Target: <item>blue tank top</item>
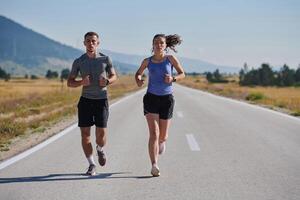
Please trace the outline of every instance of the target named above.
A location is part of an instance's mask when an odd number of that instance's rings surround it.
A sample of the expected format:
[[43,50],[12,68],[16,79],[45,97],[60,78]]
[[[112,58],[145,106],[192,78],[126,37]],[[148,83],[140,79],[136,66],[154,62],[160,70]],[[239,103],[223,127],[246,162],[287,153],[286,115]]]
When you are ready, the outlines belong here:
[[167,56],[162,63],[155,63],[151,61],[152,57],[149,58],[149,63],[147,67],[149,72],[149,76],[148,87],[147,92],[157,95],[165,95],[172,94],[173,92],[172,83],[168,83],[170,84],[164,82],[165,74],[170,74],[172,77],[173,71],[173,67],[171,63],[168,58]]

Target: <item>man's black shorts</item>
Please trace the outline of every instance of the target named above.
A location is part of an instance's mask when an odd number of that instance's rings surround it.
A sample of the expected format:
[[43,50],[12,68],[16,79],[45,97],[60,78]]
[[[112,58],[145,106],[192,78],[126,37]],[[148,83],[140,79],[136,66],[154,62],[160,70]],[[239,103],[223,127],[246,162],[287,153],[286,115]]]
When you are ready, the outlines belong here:
[[144,96],[143,100],[144,108],[144,115],[151,113],[159,114],[159,118],[162,119],[171,119],[173,115],[174,104],[175,104],[174,96],[171,94],[161,96],[155,95],[151,93],[147,92]]
[[106,99],[90,99],[83,97],[81,97],[78,104],[78,126],[81,127],[89,127],[95,125],[96,127],[105,128],[107,127],[107,123],[109,114],[109,109],[108,100]]

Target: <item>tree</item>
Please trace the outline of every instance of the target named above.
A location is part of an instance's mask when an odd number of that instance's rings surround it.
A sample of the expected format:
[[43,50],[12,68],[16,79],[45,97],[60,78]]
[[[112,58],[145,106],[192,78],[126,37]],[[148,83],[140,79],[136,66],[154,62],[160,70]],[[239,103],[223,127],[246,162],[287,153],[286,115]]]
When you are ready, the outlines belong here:
[[56,78],[58,77],[58,73],[55,71],[48,70],[45,76],[47,79],[51,79]]
[[34,80],[39,78],[35,75],[31,75],[30,77],[33,81]]
[[242,85],[243,85],[243,84],[245,80],[245,76],[249,71],[249,69],[247,64],[245,61],[243,68],[240,70],[239,75],[239,84]]
[[5,78],[7,75],[6,71],[4,70],[0,67],[0,77],[1,79],[5,79]]
[[277,83],[278,82],[280,86],[290,86],[294,84],[295,82],[295,71],[291,69],[289,69],[289,67],[285,64],[281,69],[278,75],[278,79]]
[[0,79],[4,79],[5,81],[9,81],[11,77],[12,76],[0,67]]
[[245,61],[243,68],[243,69],[245,73],[245,74],[249,72],[249,69],[247,63]]
[[212,82],[213,80],[213,76],[211,72],[207,72],[209,73],[206,73],[206,78],[208,82]]
[[300,64],[299,66],[295,73],[295,81],[298,83],[300,83]]
[[62,82],[65,78],[65,81],[68,77],[70,73],[70,71],[67,67],[65,70],[64,68],[61,72],[61,75],[60,76]]
[[206,79],[209,81],[207,82],[221,83],[225,83],[229,82],[227,80],[223,78],[218,69],[216,69],[215,72],[211,73],[211,72],[206,73]]
[[260,83],[260,78],[258,70],[254,69],[252,69],[252,70],[245,74],[244,79],[239,83],[242,85],[259,85]]
[[246,73],[245,73],[244,69],[241,69],[239,72],[239,83],[240,85],[244,82],[245,76]]
[[222,79],[222,77],[218,69],[217,68],[213,74],[214,79],[216,82],[220,82]]
[[265,64],[262,64],[260,69],[259,70],[259,75],[260,79],[259,81],[262,86],[270,86],[274,84],[274,73],[269,65],[270,64],[263,63]]

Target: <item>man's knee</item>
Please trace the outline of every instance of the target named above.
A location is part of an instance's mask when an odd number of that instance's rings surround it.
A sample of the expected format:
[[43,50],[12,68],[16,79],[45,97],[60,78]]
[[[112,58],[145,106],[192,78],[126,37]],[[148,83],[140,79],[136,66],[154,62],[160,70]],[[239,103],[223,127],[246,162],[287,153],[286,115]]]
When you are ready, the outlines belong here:
[[81,128],[81,136],[83,141],[91,140],[90,139],[90,128]]
[[97,127],[96,129],[96,133],[97,137],[104,137],[106,133],[106,128],[101,128]]

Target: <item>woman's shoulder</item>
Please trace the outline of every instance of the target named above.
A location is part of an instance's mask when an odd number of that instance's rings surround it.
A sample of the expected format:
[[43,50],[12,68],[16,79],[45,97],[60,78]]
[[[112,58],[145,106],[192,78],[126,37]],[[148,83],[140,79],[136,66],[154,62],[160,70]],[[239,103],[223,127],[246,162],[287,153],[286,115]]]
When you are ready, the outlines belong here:
[[149,61],[147,62],[151,61],[151,60],[153,56],[148,56],[150,57],[146,57],[145,60]]
[[174,65],[174,63],[178,62],[178,59],[176,58],[177,57],[171,54],[169,55],[167,55],[167,59]]
[[173,60],[177,60],[177,59],[174,55],[170,54],[166,55],[166,56],[170,61],[170,59]]
[[151,60],[152,56],[146,58],[144,58],[142,62],[143,63],[148,65],[148,64]]

